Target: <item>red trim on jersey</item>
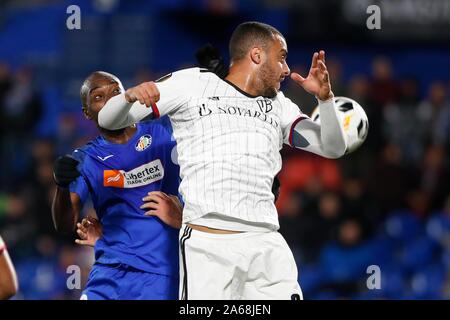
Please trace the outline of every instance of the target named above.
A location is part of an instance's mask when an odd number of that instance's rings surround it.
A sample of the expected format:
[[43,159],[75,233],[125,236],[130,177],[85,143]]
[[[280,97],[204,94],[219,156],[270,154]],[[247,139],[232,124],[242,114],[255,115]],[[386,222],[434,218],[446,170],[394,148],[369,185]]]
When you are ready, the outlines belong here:
[[156,103],[153,103],[151,106],[154,117],[152,118],[156,119],[160,117],[160,113],[157,107]]
[[4,245],[0,247],[0,256],[5,252],[7,248],[6,249],[6,244],[4,244]]
[[293,146],[292,142],[293,136],[293,132],[296,125],[301,121],[308,118],[307,116],[301,115],[303,116],[299,116],[292,124],[290,130],[289,139],[289,143],[292,147]]

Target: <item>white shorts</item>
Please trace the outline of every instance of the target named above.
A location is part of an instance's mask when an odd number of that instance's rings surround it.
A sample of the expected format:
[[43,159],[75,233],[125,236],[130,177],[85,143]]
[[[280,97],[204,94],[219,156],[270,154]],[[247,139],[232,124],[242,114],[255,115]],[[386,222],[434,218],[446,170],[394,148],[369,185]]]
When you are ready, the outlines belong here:
[[184,224],[180,231],[180,300],[270,300],[296,300],[303,299],[302,293],[297,280],[298,270],[292,253],[283,237],[277,231],[267,232],[248,232],[229,234],[213,234],[195,230]]

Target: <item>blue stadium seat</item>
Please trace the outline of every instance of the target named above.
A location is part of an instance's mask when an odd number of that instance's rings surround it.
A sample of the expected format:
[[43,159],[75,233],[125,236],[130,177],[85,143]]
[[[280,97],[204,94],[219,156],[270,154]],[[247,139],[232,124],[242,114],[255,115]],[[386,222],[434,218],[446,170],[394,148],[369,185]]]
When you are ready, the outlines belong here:
[[446,239],[450,239],[450,217],[444,213],[437,214],[433,214],[427,223],[426,228],[427,235],[431,238],[441,243],[445,243]]
[[381,288],[380,293],[389,299],[402,299],[406,288],[406,276],[400,267],[396,264],[390,264],[392,265],[383,266],[381,269]]
[[439,247],[435,241],[426,236],[422,236],[404,245],[399,257],[399,261],[405,272],[416,272],[422,269],[434,259],[439,252]]
[[413,298],[418,299],[443,299],[443,286],[445,281],[446,273],[446,268],[442,264],[438,263],[433,263],[422,270],[413,275],[411,279],[411,293]]
[[320,266],[316,265],[309,264],[300,267],[299,270],[299,282],[301,286],[303,292],[305,296],[315,293],[313,292],[328,281],[326,274],[322,270]]
[[441,255],[441,261],[442,265],[446,267],[448,271],[449,269],[450,271],[450,250],[445,250],[447,251],[443,251]]
[[408,210],[399,210],[390,214],[389,218],[385,221],[385,230],[387,235],[393,239],[402,242],[409,241],[414,238],[423,233],[423,227],[421,222],[413,213]]

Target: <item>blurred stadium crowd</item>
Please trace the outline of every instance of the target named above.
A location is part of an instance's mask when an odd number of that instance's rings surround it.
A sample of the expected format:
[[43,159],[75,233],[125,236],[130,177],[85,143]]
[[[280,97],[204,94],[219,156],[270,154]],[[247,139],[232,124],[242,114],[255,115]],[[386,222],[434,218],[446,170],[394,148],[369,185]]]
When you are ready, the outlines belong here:
[[[340,298],[363,299],[383,298],[392,299],[450,299],[450,78],[434,77],[434,70],[427,70],[426,82],[413,73],[398,72],[389,54],[383,55],[369,54],[368,72],[361,72],[338,55],[327,61],[335,96],[348,96],[359,102],[367,112],[370,125],[368,138],[360,149],[336,161],[325,159],[287,147],[282,150],[283,168],[280,173],[281,191],[277,204],[280,216],[281,232],[293,250],[299,269],[299,279],[306,299],[336,299]],[[67,266],[80,265],[84,284],[93,260],[92,249],[76,246],[73,242],[75,235],[59,235],[54,231],[50,210],[55,185],[52,178],[53,161],[57,156],[85,143],[95,135],[96,129],[84,120],[76,98],[82,76],[72,70],[73,78],[66,80],[63,72],[52,78],[33,63],[19,62],[2,58],[0,49],[0,120],[1,124],[0,217],[0,233],[7,244],[19,276],[20,292],[14,299],[79,299],[81,290],[67,290]],[[186,66],[185,60],[193,56],[194,49],[191,54],[177,53],[185,56],[167,70],[160,70],[152,65],[127,70],[125,82],[131,84]],[[288,80],[284,85],[284,93],[303,108],[304,113],[310,114],[317,102]],[[369,265],[378,265],[381,271],[381,290],[368,290],[366,283]],[[71,93],[52,96],[47,86],[50,81],[66,81],[65,89]],[[295,56],[287,60],[293,70],[302,71],[309,61]],[[72,69],[92,70],[89,63],[78,62]],[[360,59],[357,52],[352,52],[353,63],[367,61],[367,53]],[[412,68],[422,63],[417,57],[409,62]],[[7,19],[0,14],[0,36],[3,22],[7,29]],[[87,206],[85,214],[96,214]],[[447,51],[447,70],[450,63],[450,55]],[[304,57],[310,57],[310,50],[305,50]],[[55,111],[55,99],[61,107]],[[219,10],[205,5],[208,10]]]

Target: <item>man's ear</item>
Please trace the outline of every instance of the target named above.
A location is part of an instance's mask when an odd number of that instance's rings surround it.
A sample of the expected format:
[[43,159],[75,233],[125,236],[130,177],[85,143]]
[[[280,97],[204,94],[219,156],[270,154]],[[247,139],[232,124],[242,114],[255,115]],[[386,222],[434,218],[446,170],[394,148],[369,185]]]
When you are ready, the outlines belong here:
[[92,120],[92,117],[87,109],[88,108],[84,108],[82,109],[84,116],[87,118],[85,119]]
[[252,61],[256,64],[260,64],[262,61],[263,50],[262,49],[257,47],[253,47],[250,51],[250,57]]

